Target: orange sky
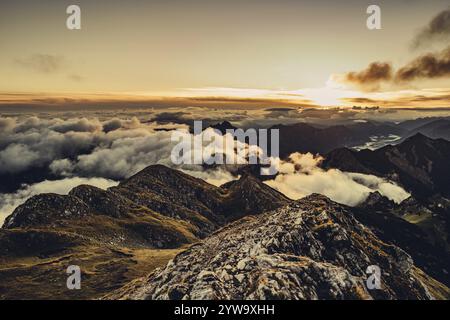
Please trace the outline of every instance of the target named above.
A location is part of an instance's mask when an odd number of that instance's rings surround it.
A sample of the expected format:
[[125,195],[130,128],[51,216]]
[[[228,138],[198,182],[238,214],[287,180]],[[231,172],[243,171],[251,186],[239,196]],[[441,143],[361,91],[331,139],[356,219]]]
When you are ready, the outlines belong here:
[[450,76],[445,74],[435,78],[420,78],[401,83],[386,80],[369,89],[341,80],[349,72],[359,72],[375,61],[387,61],[396,71],[428,52],[438,52],[448,45],[448,39],[432,41],[419,48],[411,49],[411,43],[436,15],[448,8],[448,1],[378,1],[382,11],[382,30],[367,30],[366,23],[368,2],[351,0],[341,2],[329,1],[210,0],[98,1],[77,1],[82,11],[82,30],[70,31],[65,27],[66,8],[70,1],[21,1],[4,1],[0,13],[0,26],[2,42],[0,53],[0,105],[31,104],[55,105],[99,103],[160,104],[212,105],[275,106],[281,105],[320,106],[379,105],[386,107],[450,107]]

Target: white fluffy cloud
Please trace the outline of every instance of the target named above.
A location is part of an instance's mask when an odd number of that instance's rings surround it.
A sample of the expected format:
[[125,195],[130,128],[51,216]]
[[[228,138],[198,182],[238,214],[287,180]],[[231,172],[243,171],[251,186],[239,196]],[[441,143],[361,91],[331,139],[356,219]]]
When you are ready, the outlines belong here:
[[[171,156],[172,151],[177,142],[171,140],[172,132],[168,131],[148,131],[140,129],[130,129],[125,131],[115,131],[107,134],[105,138],[108,142],[97,146],[91,153],[80,155],[74,159],[59,159],[52,162],[49,167],[54,173],[65,176],[99,176],[114,179],[121,179],[126,178],[142,170],[146,167],[153,164],[162,164],[174,168],[179,169],[194,176],[201,178],[210,183],[217,185],[227,182],[235,178],[232,174],[221,168],[217,168],[206,170],[200,165],[187,165],[183,164],[179,165],[173,163]],[[191,146],[186,148],[188,157],[193,152],[202,152],[202,150],[195,148],[193,142]],[[225,153],[230,152],[230,150],[221,150],[221,153]],[[186,132],[185,134],[190,138],[194,137]]]
[[290,161],[281,161],[279,169],[280,174],[273,180],[266,181],[266,184],[278,190],[293,199],[298,199],[314,193],[322,194],[337,202],[348,205],[354,206],[364,201],[370,193],[377,191],[381,194],[394,201],[399,203],[410,196],[404,189],[390,181],[371,175],[343,172],[336,169],[324,170],[317,166],[323,158],[316,157],[309,153],[305,154],[294,153],[290,157]]
[[11,214],[17,206],[23,204],[26,200],[35,195],[45,193],[68,194],[70,190],[79,185],[86,184],[98,187],[104,189],[117,185],[118,183],[114,181],[102,178],[83,178],[76,177],[53,181],[45,181],[24,187],[15,193],[9,194],[0,194],[0,227],[3,223],[5,218]]
[[102,121],[97,118],[39,118],[35,116],[20,118],[0,118],[0,129],[3,133],[0,137],[0,174],[5,173],[16,174],[19,180],[21,172],[31,168],[48,168],[52,173],[62,177],[100,177],[116,180],[124,179],[153,164],[160,164],[179,169],[216,185],[227,182],[235,178],[232,174],[223,169],[218,168],[205,170],[201,165],[174,165],[170,158],[172,150],[176,143],[171,141],[172,132],[173,128],[184,129],[188,136],[193,136],[188,133],[186,125],[166,123],[160,124],[153,122],[141,122],[138,118],[134,117],[123,119],[113,117]]
[[39,159],[39,155],[38,152],[29,149],[26,145],[13,143],[7,146],[4,150],[0,151],[0,172],[6,169],[8,172],[13,173],[20,172],[31,166],[35,161]]
[[14,128],[16,124],[16,120],[13,118],[1,118],[0,116],[0,133],[4,133],[9,132]]
[[[136,117],[124,120],[114,119],[102,122],[95,118],[90,119],[84,118],[74,118],[65,120],[57,118],[53,119],[43,119],[34,116],[23,119],[9,118],[0,118],[0,173],[12,173],[17,174],[31,168],[36,167],[40,168],[49,166],[58,171],[63,163],[65,170],[69,169],[69,162],[80,162],[80,167],[88,169],[94,166],[94,157],[103,155],[101,150],[113,149],[116,154],[110,154],[110,156],[118,156],[120,161],[127,161],[120,154],[120,149],[127,144],[131,146],[125,151],[133,151],[131,145],[140,143],[142,152],[153,151],[152,147],[161,148],[161,143],[167,139],[168,133],[155,131],[156,124],[141,123]],[[123,167],[120,176],[125,176],[124,172],[131,169]],[[156,153],[153,158],[147,165],[155,163],[157,155]],[[93,154],[91,159],[82,156]],[[97,176],[93,171],[91,176]],[[113,163],[116,167],[121,164]]]
[[[113,118],[102,122],[96,118],[44,119],[33,116],[24,119],[8,118],[0,118],[0,129],[2,133],[0,137],[0,173],[19,173],[33,167],[48,167],[55,173],[67,176],[78,175],[121,179],[127,177],[152,164],[162,164],[173,166],[169,156],[175,144],[171,139],[172,132],[167,129],[167,125],[160,125],[153,122],[144,123],[135,117],[128,119]],[[188,129],[186,125],[178,125],[172,124],[169,129],[178,128]]]
[[[205,169],[202,165],[175,165],[171,159],[171,154],[176,142],[171,141],[171,129],[176,128],[188,129],[186,125],[167,123],[162,126],[154,122],[143,122],[135,117],[102,119],[96,118],[40,118],[34,116],[23,118],[0,118],[0,173],[14,173],[20,180],[20,173],[32,167],[46,168],[65,179],[57,181],[44,181],[24,188],[13,194],[0,194],[0,221],[25,199],[35,194],[46,192],[66,193],[74,186],[84,183],[107,187],[116,180],[126,178],[153,164],[161,164],[178,169],[215,185],[220,185],[236,178],[226,166]],[[342,172],[334,169],[326,171],[317,166],[322,159],[309,154],[292,154],[289,161],[281,161],[279,165],[279,174],[275,179],[265,182],[270,186],[277,189],[291,198],[296,199],[315,193],[323,194],[338,202],[350,205],[355,205],[362,201],[372,192],[377,191],[398,203],[410,195],[392,182],[374,176]],[[232,149],[222,149],[220,153],[236,152]],[[193,152],[196,146],[190,146]]]

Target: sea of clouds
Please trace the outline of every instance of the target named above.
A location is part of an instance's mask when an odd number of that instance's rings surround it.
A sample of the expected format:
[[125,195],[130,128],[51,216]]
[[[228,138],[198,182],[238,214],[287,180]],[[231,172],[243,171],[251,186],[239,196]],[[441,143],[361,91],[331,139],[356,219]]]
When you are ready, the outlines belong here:
[[[40,168],[49,172],[57,179],[39,181],[33,184],[25,185],[13,193],[0,194],[0,224],[19,205],[31,196],[41,193],[53,193],[66,194],[74,187],[80,184],[90,184],[105,189],[153,164],[162,164],[185,172],[217,186],[238,178],[228,166],[206,167],[199,165],[174,165],[171,159],[171,153],[176,143],[171,140],[172,130],[179,129],[188,132],[188,125],[180,123],[144,121],[134,117],[102,119],[98,117],[80,117],[60,118],[32,116],[26,117],[11,117],[0,117],[0,175],[11,174],[20,181],[23,173],[34,168]],[[338,170],[323,170],[319,166],[322,157],[309,154],[293,154],[288,160],[280,162],[279,175],[274,179],[265,182],[294,200],[312,193],[321,193],[340,203],[355,205],[361,202],[372,192],[377,191],[398,203],[409,196],[407,192],[393,183],[374,176],[342,172]]]

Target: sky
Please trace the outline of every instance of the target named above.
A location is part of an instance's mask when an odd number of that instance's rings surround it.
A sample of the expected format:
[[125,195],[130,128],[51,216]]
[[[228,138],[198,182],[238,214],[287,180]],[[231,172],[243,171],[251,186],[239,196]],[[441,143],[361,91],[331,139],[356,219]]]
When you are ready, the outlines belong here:
[[[383,1],[271,0],[131,0],[127,1],[105,0],[87,1],[45,0],[39,1],[7,0],[0,3],[0,106],[51,105],[85,105],[102,103],[106,105],[143,104],[167,106],[194,105],[273,106],[296,105],[301,106],[378,105],[386,107],[450,107],[450,49],[450,18],[448,1],[434,0],[427,1],[405,0]],[[67,30],[66,25],[66,7],[75,3],[81,7],[81,30]],[[369,30],[366,26],[367,8],[372,3],[381,7],[382,30]],[[428,54],[440,63],[433,67],[433,75],[417,60]],[[440,20],[440,31],[427,27],[437,16]]]

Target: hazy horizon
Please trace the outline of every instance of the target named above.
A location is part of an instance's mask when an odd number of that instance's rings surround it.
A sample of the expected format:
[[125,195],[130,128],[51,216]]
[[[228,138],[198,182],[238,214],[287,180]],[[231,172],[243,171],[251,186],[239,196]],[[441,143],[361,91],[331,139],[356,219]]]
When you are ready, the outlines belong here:
[[449,7],[447,1],[379,1],[382,30],[369,30],[366,25],[368,1],[348,1],[338,4],[331,1],[229,1],[225,2],[200,0],[182,1],[94,1],[76,1],[81,9],[81,30],[67,30],[66,25],[68,1],[47,2],[11,1],[2,3],[0,18],[2,49],[0,53],[0,106],[69,106],[74,104],[89,107],[96,104],[108,106],[228,106],[245,108],[287,106],[309,107],[366,105],[399,108],[429,108],[450,107],[449,32]]

